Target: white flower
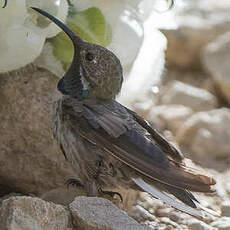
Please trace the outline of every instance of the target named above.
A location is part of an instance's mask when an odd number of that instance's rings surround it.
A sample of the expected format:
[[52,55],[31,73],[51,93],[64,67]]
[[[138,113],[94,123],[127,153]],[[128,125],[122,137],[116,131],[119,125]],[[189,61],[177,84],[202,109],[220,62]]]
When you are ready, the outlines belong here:
[[0,8],[0,72],[6,72],[17,69],[26,65],[34,61],[36,57],[38,57],[42,50],[46,37],[50,37],[56,35],[59,31],[55,25],[48,23],[45,25],[39,24],[38,16],[31,9],[27,9],[31,6],[35,6],[39,7],[48,11],[55,11],[54,15],[59,17],[64,20],[67,14],[68,7],[65,0],[42,0],[38,1],[28,0],[10,0],[5,8]]

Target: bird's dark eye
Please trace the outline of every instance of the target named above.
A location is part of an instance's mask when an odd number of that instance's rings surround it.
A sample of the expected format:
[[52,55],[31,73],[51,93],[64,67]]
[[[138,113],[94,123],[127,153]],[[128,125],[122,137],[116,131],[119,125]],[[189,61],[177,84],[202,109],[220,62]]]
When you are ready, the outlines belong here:
[[87,55],[85,56],[86,60],[91,61],[94,59],[94,54],[89,52],[85,54]]

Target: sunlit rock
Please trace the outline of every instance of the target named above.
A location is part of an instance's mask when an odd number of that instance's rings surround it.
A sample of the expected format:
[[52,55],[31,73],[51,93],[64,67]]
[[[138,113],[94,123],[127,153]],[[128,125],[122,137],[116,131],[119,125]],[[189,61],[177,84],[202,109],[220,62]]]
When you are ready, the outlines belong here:
[[230,30],[230,17],[229,13],[230,7],[229,1],[220,1],[212,0],[208,1],[204,0],[190,1],[187,0],[183,2],[182,6],[177,8],[176,10],[171,12],[175,15],[174,19],[176,23],[176,26],[169,28],[163,29],[163,32],[166,36],[168,40],[167,59],[167,65],[171,67],[183,69],[201,69],[201,60],[200,55],[201,49],[211,41],[212,41],[219,35]]
[[219,157],[224,157],[229,156],[230,152],[229,153],[230,145],[230,131],[227,126],[230,122],[230,110],[226,108],[221,108],[223,109],[218,109],[204,112],[200,112],[195,114],[188,119],[180,128],[177,133],[176,139],[180,145],[185,147],[190,152],[196,156],[201,157],[208,157],[212,158]]
[[230,105],[230,67],[229,62],[230,54],[229,49],[230,51],[230,38],[229,40],[230,33],[227,33],[217,38],[217,40],[207,46],[204,50],[203,55],[203,59],[204,67],[206,68],[207,72],[211,74],[211,76],[225,98],[228,102]]
[[161,105],[157,106],[154,106],[150,111],[147,117],[147,119],[153,126],[158,128],[162,130],[167,129],[171,131],[175,134],[176,132],[185,121],[194,113],[192,109],[188,107],[186,107],[182,105]]
[[203,89],[195,87],[192,86],[179,81],[172,81],[167,84],[161,92],[160,97],[160,103],[163,104],[178,104],[186,106],[194,110],[195,111],[202,111],[214,109],[217,107],[217,100],[215,96],[207,91]]

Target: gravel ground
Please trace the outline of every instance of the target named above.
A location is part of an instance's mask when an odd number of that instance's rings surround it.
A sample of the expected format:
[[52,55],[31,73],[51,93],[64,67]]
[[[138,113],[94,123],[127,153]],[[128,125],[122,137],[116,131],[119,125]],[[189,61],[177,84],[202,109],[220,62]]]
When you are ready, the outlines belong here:
[[184,229],[199,230],[212,230],[216,229],[225,230],[230,230],[230,170],[220,173],[214,170],[206,170],[210,172],[217,181],[216,190],[216,194],[196,194],[196,196],[203,206],[219,212],[221,213],[221,217],[215,217],[207,215],[204,220],[199,220],[189,215],[176,210],[166,205],[161,201],[153,198],[145,193],[141,193],[133,210],[131,216],[139,222],[145,224],[149,225],[153,229],[164,230],[177,229],[186,230]]

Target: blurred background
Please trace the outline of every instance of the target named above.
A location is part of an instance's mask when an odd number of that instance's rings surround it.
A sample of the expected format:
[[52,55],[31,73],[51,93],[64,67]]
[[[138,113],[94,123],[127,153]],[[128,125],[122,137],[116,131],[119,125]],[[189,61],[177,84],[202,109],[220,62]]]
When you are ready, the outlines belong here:
[[[59,203],[67,203],[63,195],[59,201],[55,194],[63,192],[63,181],[73,173],[63,157],[52,135],[52,103],[60,96],[56,89],[57,81],[64,73],[72,59],[72,47],[69,41],[57,27],[30,9],[32,5],[46,10],[62,20],[84,39],[105,46],[116,54],[120,59],[124,69],[124,83],[118,101],[142,115],[155,128],[180,149],[185,155],[193,160],[187,163],[194,167],[203,167],[217,180],[216,193],[208,196],[197,195],[204,206],[221,212],[223,217],[219,219],[209,217],[204,223],[163,205],[163,203],[152,199],[145,194],[140,194],[133,211],[128,212],[141,223],[146,223],[154,229],[230,229],[230,79],[230,0],[176,0],[170,9],[171,2],[164,0],[32,0],[10,0],[4,8],[0,8],[0,163],[1,190],[3,195],[12,192],[31,194]],[[4,5],[4,0],[0,4]]]

